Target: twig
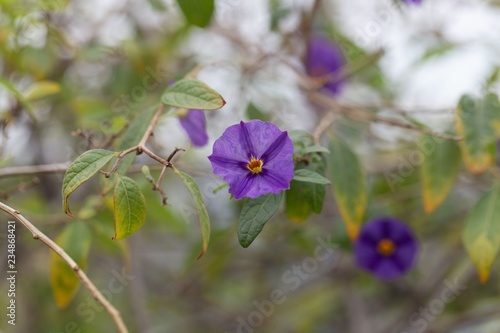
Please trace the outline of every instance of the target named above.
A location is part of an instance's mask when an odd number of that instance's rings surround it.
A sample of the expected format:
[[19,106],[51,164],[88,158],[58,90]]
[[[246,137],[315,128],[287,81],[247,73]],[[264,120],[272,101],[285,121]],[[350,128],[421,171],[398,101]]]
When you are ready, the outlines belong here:
[[70,162],[66,162],[62,163],[48,164],[43,165],[27,166],[22,166],[8,167],[0,169],[0,178],[6,177],[10,177],[26,175],[39,174],[62,173],[64,173],[70,164]]
[[364,108],[356,106],[352,106],[339,104],[336,100],[321,93],[313,91],[314,92],[310,92],[309,97],[316,103],[328,109],[333,113],[339,113],[353,120],[361,121],[382,123],[388,125],[407,129],[413,131],[433,136],[455,141],[460,141],[464,139],[461,137],[438,132],[425,128],[421,128],[405,122],[403,122],[397,119],[389,118],[377,115],[370,112]]
[[[9,167],[0,169],[0,178],[14,177],[27,175],[42,174],[56,174],[65,173],[68,167],[72,163],[68,161],[63,163],[48,164],[29,166],[23,166]],[[128,173],[136,173],[141,172],[142,165],[133,165],[129,168]],[[153,169],[161,169],[161,166],[155,164],[151,164],[147,166]]]
[[84,286],[87,288],[92,295],[106,310],[110,315],[115,323],[120,333],[129,333],[124,323],[118,310],[108,301],[87,276],[84,271],[81,270],[76,262],[60,247],[53,241],[38,229],[26,218],[18,211],[5,204],[0,201],[0,209],[11,216],[19,222],[32,233],[34,239],[38,239],[45,244],[65,261],[71,268],[79,278]]
[[146,143],[149,138],[152,134],[155,126],[159,119],[159,118],[164,111],[165,110],[165,106],[166,105],[162,104],[153,116],[145,132],[138,145],[136,146],[141,147],[145,146]]
[[328,112],[320,121],[316,127],[313,132],[313,140],[315,145],[318,146],[320,145],[320,139],[322,134],[330,127],[333,122],[337,119],[338,115],[332,112]]

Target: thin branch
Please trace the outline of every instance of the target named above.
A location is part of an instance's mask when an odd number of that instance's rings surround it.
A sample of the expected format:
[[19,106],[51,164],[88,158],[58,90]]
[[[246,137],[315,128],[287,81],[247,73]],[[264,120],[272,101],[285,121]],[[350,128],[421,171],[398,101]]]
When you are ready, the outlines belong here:
[[[0,178],[14,177],[21,176],[31,175],[46,174],[56,174],[65,173],[68,167],[72,163],[68,161],[63,163],[48,164],[29,166],[23,166],[9,167],[0,169]],[[142,165],[135,164],[131,166],[128,171],[128,173],[136,173],[141,172]],[[162,167],[157,164],[149,164],[148,167],[157,170],[161,170]]]
[[[146,143],[149,138],[152,134],[155,126],[159,119],[159,118],[164,111],[166,106],[162,103],[156,112],[153,116],[145,132],[138,145],[136,146],[141,147],[145,146]],[[137,152],[141,153],[141,150]]]
[[112,175],[111,174],[117,170],[119,164],[124,157],[130,153],[134,152],[134,151],[138,152],[138,146],[134,146],[132,147],[127,149],[121,152],[118,156],[110,171],[106,172],[104,172],[105,177],[108,178]]
[[333,123],[338,117],[338,115],[332,112],[328,112],[320,121],[316,127],[313,132],[313,140],[315,145],[318,146],[320,145],[320,140],[321,136]]
[[106,310],[109,313],[120,333],[129,333],[123,321],[119,312],[102,294],[73,259],[60,247],[53,241],[38,229],[26,218],[18,211],[5,204],[0,201],[0,210],[1,210],[10,215],[19,222],[32,233],[34,239],[38,239],[45,244],[65,261],[71,268],[79,278],[84,286],[87,288],[92,295]]
[[0,178],[7,177],[22,176],[24,175],[41,174],[64,173],[70,164],[70,162],[65,162],[63,163],[47,164],[43,165],[27,166],[20,166],[8,167],[0,169]]
[[313,91],[314,92],[310,92],[309,97],[316,103],[328,109],[333,113],[339,113],[353,120],[357,121],[376,122],[388,125],[407,129],[413,131],[433,136],[455,141],[460,141],[464,139],[461,137],[438,132],[425,128],[421,128],[394,118],[389,118],[377,115],[369,111],[362,107],[339,104],[336,100],[321,93]]

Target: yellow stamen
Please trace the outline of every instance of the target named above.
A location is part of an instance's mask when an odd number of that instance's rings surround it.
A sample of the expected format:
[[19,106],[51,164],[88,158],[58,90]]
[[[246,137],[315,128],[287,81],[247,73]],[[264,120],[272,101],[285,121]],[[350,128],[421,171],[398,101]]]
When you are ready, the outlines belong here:
[[263,165],[263,161],[259,159],[252,157],[250,161],[247,165],[247,167],[253,174],[257,174],[261,172],[262,170]]
[[377,250],[381,255],[386,256],[392,255],[395,251],[396,250],[396,246],[392,240],[388,239],[382,239],[377,245]]

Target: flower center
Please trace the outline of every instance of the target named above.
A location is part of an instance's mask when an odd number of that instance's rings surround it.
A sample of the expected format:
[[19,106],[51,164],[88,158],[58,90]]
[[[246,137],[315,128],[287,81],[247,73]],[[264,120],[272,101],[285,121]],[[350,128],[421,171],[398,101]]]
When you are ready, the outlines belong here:
[[263,161],[259,159],[252,157],[250,161],[247,165],[247,167],[252,173],[253,174],[257,174],[261,172],[262,170],[263,165]]
[[392,240],[388,239],[383,239],[377,243],[377,249],[378,253],[384,256],[388,256],[392,255],[395,251],[396,250],[396,246]]

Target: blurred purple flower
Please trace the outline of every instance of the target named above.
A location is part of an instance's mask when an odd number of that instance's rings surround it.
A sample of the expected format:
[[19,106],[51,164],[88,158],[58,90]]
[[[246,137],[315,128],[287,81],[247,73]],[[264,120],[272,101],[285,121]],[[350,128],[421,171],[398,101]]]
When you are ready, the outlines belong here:
[[402,275],[411,269],[415,265],[418,248],[417,240],[408,226],[395,218],[388,217],[386,218],[377,218],[368,223],[362,228],[354,246],[355,255],[358,266],[359,266],[369,271],[378,278],[382,280],[388,280],[396,278]]
[[294,175],[293,150],[293,144],[286,131],[282,132],[276,125],[258,120],[253,120],[249,122],[241,122],[227,128],[219,139],[215,141],[212,155],[208,157],[211,162],[214,173],[222,177],[229,185],[229,191],[237,200],[245,197],[254,198],[271,193],[277,194],[281,191],[289,188],[292,179]]
[[404,3],[409,4],[421,4],[423,0],[402,0]]
[[498,139],[497,142],[497,166],[500,166],[500,139]]
[[206,130],[206,122],[204,113],[200,110],[186,110],[185,114],[179,115],[179,119],[182,126],[188,135],[193,145],[200,147],[206,145],[208,141],[208,136]]
[[[310,39],[308,46],[306,60],[306,70],[308,75],[312,77],[323,77],[328,78],[328,74],[337,73],[339,69],[343,67],[345,63],[345,59],[339,47],[324,37],[317,36]],[[331,92],[333,95],[339,93],[344,83],[344,79],[337,80],[333,76],[324,84],[324,88]]]

